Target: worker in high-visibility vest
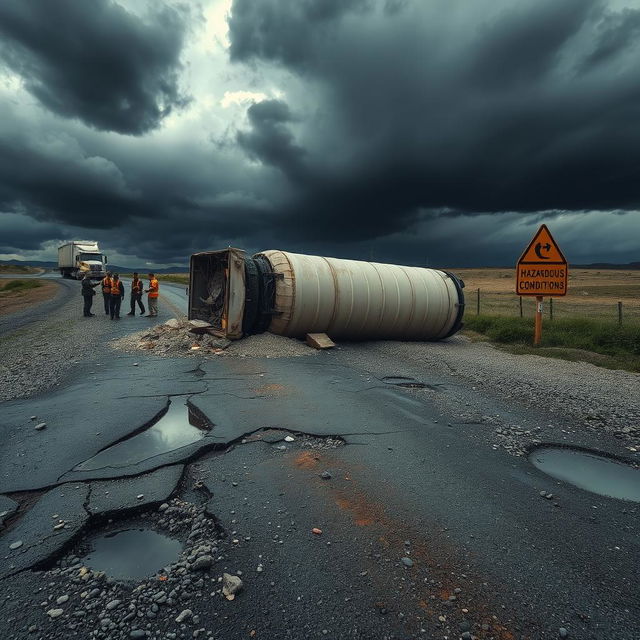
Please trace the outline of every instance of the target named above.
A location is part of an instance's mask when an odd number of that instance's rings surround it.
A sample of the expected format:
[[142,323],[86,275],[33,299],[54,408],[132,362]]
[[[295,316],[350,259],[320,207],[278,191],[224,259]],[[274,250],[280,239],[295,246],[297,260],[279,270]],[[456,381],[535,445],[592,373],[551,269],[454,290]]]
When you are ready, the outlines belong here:
[[148,294],[148,299],[149,313],[146,317],[156,317],[158,314],[158,308],[157,306],[159,294],[159,283],[158,281],[153,273],[149,273],[149,288],[145,290]]
[[141,280],[139,278],[137,272],[134,272],[131,287],[130,304],[131,308],[129,313],[126,315],[135,316],[135,306],[137,301],[140,311],[140,315],[145,315],[145,308],[142,302],[143,285]]
[[106,315],[110,315],[110,305],[111,291],[112,279],[111,281],[112,274],[111,272],[107,272],[106,276],[102,279],[101,284],[103,296],[105,313]]
[[116,319],[120,319],[120,309],[122,300],[124,297],[124,285],[120,280],[118,274],[113,274],[111,284],[110,307],[110,314],[111,320]]

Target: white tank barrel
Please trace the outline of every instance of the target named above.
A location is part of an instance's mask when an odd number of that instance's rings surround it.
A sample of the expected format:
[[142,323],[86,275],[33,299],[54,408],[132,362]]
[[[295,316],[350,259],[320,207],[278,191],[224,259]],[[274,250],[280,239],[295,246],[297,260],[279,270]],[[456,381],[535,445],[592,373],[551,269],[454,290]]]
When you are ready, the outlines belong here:
[[275,250],[262,252],[249,257],[239,249],[229,248],[225,250],[195,254],[191,256],[189,318],[205,320],[222,333],[232,339],[267,330],[273,333],[293,337],[303,337],[308,333],[325,333],[332,338],[357,340],[368,339],[429,340],[446,338],[461,328],[464,309],[463,283],[450,273],[441,270],[366,262],[297,254]]
[[460,329],[464,306],[462,283],[449,273],[440,270],[304,255],[272,250],[256,254],[267,259],[276,275],[275,288],[274,315],[269,327],[269,332],[292,337],[303,336],[307,333],[325,333],[334,339],[383,339],[416,340],[442,339]]

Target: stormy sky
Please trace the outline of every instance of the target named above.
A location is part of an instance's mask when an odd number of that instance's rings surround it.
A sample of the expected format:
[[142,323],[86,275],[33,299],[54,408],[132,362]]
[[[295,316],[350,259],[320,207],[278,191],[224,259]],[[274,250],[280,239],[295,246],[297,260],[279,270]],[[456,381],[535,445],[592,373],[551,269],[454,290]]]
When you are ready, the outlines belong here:
[[252,252],[273,248],[326,255],[434,266],[496,266],[513,264],[541,222],[547,223],[571,263],[640,261],[640,0],[212,0],[199,2],[183,0],[1,0],[0,5],[0,258],[55,259],[58,245],[69,239],[97,239],[113,263],[132,266],[186,264],[190,253],[233,245]]

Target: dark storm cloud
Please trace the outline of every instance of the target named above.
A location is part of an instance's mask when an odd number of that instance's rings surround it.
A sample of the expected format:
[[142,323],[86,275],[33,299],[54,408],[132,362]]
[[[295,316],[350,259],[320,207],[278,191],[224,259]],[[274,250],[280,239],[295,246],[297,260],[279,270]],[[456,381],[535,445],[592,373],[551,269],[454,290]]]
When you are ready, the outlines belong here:
[[302,180],[305,172],[303,164],[304,150],[294,142],[293,135],[287,127],[287,123],[291,122],[292,118],[288,105],[280,100],[268,100],[253,105],[247,110],[247,115],[252,128],[248,131],[240,131],[237,135],[237,142],[247,153],[253,159],[259,160],[263,163],[277,168],[293,180]]
[[341,17],[348,13],[365,11],[372,2],[365,0],[286,0],[279,4],[275,2],[258,3],[247,0],[239,1],[235,0],[228,23],[232,34],[230,50],[231,58],[235,60],[245,60],[253,57],[276,60],[292,65],[296,65],[307,61],[310,56],[315,54],[314,47],[309,45],[312,39],[317,44],[326,40]]
[[620,54],[624,54],[626,49],[636,43],[640,32],[640,10],[634,9],[626,9],[618,13],[609,14],[602,20],[593,50],[587,57],[580,66],[581,70],[586,71],[606,62],[610,61]]
[[7,66],[22,76],[26,89],[48,109],[65,117],[79,118],[87,124],[98,129],[138,135],[157,127],[163,118],[186,101],[178,86],[180,64],[179,59],[185,35],[186,23],[184,16],[174,9],[163,6],[157,7],[144,19],[126,11],[123,7],[109,0],[93,0],[89,2],[73,0],[3,0],[0,4],[0,55]]
[[[417,223],[421,210],[442,208],[471,215],[480,212],[615,209],[636,209],[640,200],[640,127],[640,72],[635,49],[635,12],[612,13],[601,0],[583,0],[520,2],[408,2],[390,7],[386,2],[343,3],[327,15],[314,16],[313,9],[324,4],[319,0],[262,0],[235,0],[230,21],[231,57],[237,62],[263,62],[285,67],[314,89],[298,145],[305,152],[305,189],[294,192],[282,214],[283,232],[299,238],[310,232],[349,241],[386,235]],[[281,154],[261,155],[251,152],[264,163],[281,169]],[[601,73],[601,68],[615,62],[615,73]]]
[[82,225],[89,228],[108,228],[118,225],[132,215],[143,215],[147,207],[130,188],[117,166],[104,158],[87,156],[73,139],[65,135],[49,134],[39,131],[30,134],[20,120],[14,118],[10,110],[3,109],[0,115],[0,211],[21,213],[26,211],[30,216],[44,220],[53,220],[73,225]]

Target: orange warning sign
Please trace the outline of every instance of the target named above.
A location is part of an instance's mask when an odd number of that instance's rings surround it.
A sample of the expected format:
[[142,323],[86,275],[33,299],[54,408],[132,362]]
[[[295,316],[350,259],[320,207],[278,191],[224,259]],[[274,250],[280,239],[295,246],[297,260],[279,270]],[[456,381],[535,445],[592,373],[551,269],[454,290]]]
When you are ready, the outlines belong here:
[[516,294],[523,296],[549,296],[554,297],[563,296],[567,294],[568,266],[567,261],[544,223],[538,231],[518,261],[516,269],[517,273]]

